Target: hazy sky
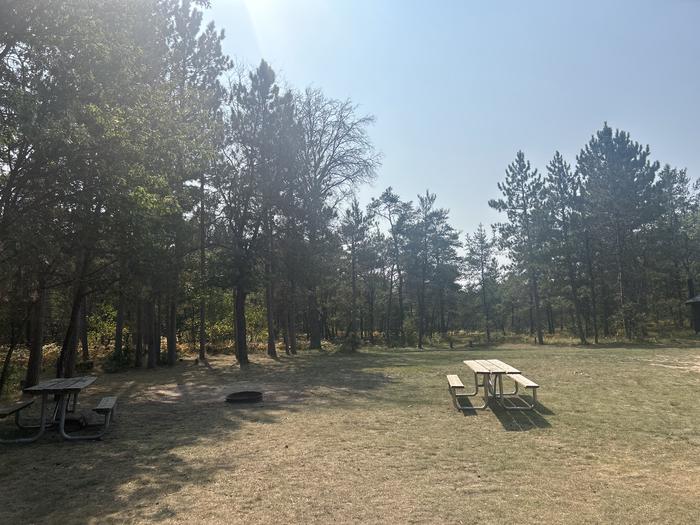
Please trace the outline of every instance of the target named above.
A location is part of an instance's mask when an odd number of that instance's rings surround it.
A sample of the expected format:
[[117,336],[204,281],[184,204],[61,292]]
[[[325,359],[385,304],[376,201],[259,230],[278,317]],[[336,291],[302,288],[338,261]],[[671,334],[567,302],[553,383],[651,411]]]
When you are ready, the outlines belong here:
[[700,2],[685,0],[577,2],[498,1],[324,0],[213,0],[208,16],[226,31],[225,51],[244,64],[255,65],[264,57],[290,86],[300,89],[310,84],[322,88],[330,98],[351,98],[363,112],[377,117],[370,136],[384,156],[375,184],[359,193],[364,202],[390,185],[405,199],[413,199],[428,188],[438,195],[438,205],[449,208],[454,226],[467,233],[480,222],[491,224],[499,217],[486,203],[499,194],[496,185],[519,148],[541,171],[557,148],[572,164],[579,149],[604,122],[629,131],[635,140],[651,146],[653,158],[687,169],[693,178],[700,174]]

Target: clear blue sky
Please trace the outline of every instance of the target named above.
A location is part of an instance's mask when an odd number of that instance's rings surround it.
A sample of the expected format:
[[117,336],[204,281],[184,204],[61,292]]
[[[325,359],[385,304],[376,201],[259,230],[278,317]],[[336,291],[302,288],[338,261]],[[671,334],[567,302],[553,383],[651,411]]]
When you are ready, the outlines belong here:
[[557,148],[573,164],[578,150],[604,122],[629,131],[635,140],[651,146],[653,158],[687,169],[694,179],[700,171],[700,2],[690,0],[541,2],[537,1],[301,0],[214,0],[207,16],[226,31],[225,52],[244,64],[255,65],[264,57],[291,87],[318,86],[330,97],[352,99],[363,112],[377,116],[370,135],[384,159],[375,184],[359,193],[363,202],[390,185],[405,199],[414,199],[427,188],[438,195],[438,204],[450,209],[454,227],[470,233],[480,221],[488,225],[499,218],[486,202],[499,194],[496,185],[519,148],[542,171]]

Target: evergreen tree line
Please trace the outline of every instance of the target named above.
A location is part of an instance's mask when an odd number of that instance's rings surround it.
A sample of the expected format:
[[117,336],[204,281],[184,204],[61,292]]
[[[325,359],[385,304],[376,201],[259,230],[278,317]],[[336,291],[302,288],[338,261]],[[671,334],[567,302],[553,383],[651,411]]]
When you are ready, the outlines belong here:
[[368,136],[373,117],[360,114],[353,102],[330,99],[320,89],[285,89],[265,60],[252,71],[236,66],[222,51],[223,32],[201,22],[205,0],[2,0],[0,31],[0,342],[5,349],[0,390],[14,361],[23,363],[25,385],[36,384],[43,369],[46,343],[57,344],[56,376],[72,376],[96,343],[111,349],[110,367],[174,365],[181,344],[190,344],[203,360],[212,346],[230,346],[241,366],[247,364],[250,344],[263,340],[268,355],[295,354],[301,346],[320,350],[323,340],[336,340],[350,352],[365,342],[417,347],[460,330],[530,332],[542,343],[545,331],[570,330],[584,341],[620,334],[643,337],[651,324],[687,323],[682,303],[698,270],[698,195],[684,171],[650,161],[650,153],[623,132],[603,127],[577,157],[574,169],[557,153],[542,177],[519,152],[499,188],[503,196],[489,204],[506,215],[491,235],[482,227],[463,241],[430,191],[406,202],[389,187],[364,208],[353,198],[357,187],[373,179],[382,160]]
[[[488,337],[491,327],[518,332],[526,326],[539,344],[543,343],[545,330],[552,335],[556,329],[567,329],[583,343],[609,337],[633,339],[648,337],[650,328],[688,327],[689,312],[683,302],[695,294],[694,282],[700,268],[700,185],[692,183],[685,170],[651,161],[649,149],[632,140],[628,133],[610,128],[606,123],[581,150],[573,167],[557,151],[541,175],[519,151],[513,163],[507,166],[505,180],[498,185],[502,197],[489,201],[489,205],[505,215],[506,221],[494,226],[495,236],[490,238],[481,228],[467,242],[468,253],[481,271],[477,278],[482,300],[483,325]],[[494,257],[496,248],[504,249],[510,262],[500,272]]]

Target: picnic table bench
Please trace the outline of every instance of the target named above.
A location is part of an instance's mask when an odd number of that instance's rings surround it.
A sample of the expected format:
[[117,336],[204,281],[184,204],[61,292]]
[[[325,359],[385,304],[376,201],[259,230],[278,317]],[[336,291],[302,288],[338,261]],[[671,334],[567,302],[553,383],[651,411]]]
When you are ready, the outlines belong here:
[[24,400],[20,400],[9,405],[0,406],[0,419],[3,419],[9,416],[14,415],[15,423],[18,427],[23,429],[28,428],[20,422],[20,414],[22,410],[29,407],[34,403],[34,399],[26,399]]
[[[506,410],[532,410],[536,402],[536,393],[539,385],[521,374],[520,370],[502,361],[495,359],[489,360],[466,360],[462,362],[473,372],[475,386],[473,392],[466,392],[466,388],[457,375],[453,374],[447,375],[449,389],[456,407],[461,410],[485,409],[491,400],[497,400]],[[463,406],[458,403],[458,398],[464,396],[477,396],[480,387],[483,388],[484,403],[479,406]],[[519,385],[532,391],[532,403],[519,395]],[[513,381],[514,389],[509,392],[505,392],[503,386],[503,376]],[[521,400],[525,406],[506,404],[505,400],[515,398]]]
[[[70,378],[57,378],[43,381],[36,385],[24,389],[25,395],[41,396],[41,405],[39,423],[35,425],[20,424],[20,412],[33,404],[34,399],[24,400],[0,409],[0,419],[14,414],[17,427],[24,429],[38,429],[37,433],[32,436],[8,440],[0,438],[0,443],[30,443],[39,439],[48,428],[58,427],[59,433],[64,439],[72,441],[81,440],[99,439],[106,431],[115,413],[117,397],[111,396],[103,398],[94,411],[104,416],[102,427],[98,433],[89,435],[81,434],[69,434],[65,429],[67,414],[76,410],[78,394],[95,381],[97,377],[91,376]],[[46,416],[50,395],[56,402],[50,418]],[[69,408],[72,396],[72,409]]]
[[22,409],[26,408],[34,403],[34,399],[28,399],[26,400],[21,400],[14,403],[13,404],[0,407],[0,419],[4,418],[13,414],[17,416]]

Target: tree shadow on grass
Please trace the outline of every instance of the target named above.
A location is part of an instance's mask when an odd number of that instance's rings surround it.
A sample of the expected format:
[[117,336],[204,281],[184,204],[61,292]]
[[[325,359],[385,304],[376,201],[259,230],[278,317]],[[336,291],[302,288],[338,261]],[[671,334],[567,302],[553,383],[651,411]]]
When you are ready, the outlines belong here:
[[[213,442],[235,433],[246,419],[251,419],[251,415],[239,412],[235,417],[223,417],[219,414],[203,412],[195,415],[186,410],[163,403],[141,402],[124,399],[121,404],[119,416],[102,441],[68,443],[61,441],[55,432],[49,433],[36,444],[7,448],[2,451],[7,467],[0,476],[0,482],[4,488],[2,510],[8,523],[77,523],[97,520],[101,523],[138,519],[157,521],[172,514],[158,504],[163,495],[179,492],[187,483],[203,483],[217,472],[210,463],[193,461],[178,452],[201,443]],[[275,420],[274,414],[255,414],[255,419],[270,422]]]
[[[225,471],[228,476],[245,462],[230,444],[250,434],[246,426],[253,424],[273,425],[300,409],[300,402],[310,400],[319,407],[335,409],[380,397],[375,392],[394,382],[381,368],[400,364],[402,356],[370,355],[287,358],[262,362],[265,358],[256,359],[242,371],[230,359],[213,357],[206,367],[183,361],[172,368],[127,371],[122,373],[103,375],[80,396],[79,410],[89,411],[103,395],[118,395],[118,415],[102,441],[70,443],[62,441],[56,432],[48,432],[35,444],[2,446],[0,450],[3,466],[0,470],[0,511],[2,523],[118,523],[126,521],[168,521],[176,517],[178,509],[169,507],[165,497],[209,484]],[[235,406],[224,401],[227,394],[236,389],[257,386],[264,392],[263,402],[248,406]]]
[[[252,355],[251,364],[241,371],[230,356],[211,356],[207,367],[186,361],[171,368],[136,370],[103,376],[80,397],[82,409],[93,407],[101,395],[119,395],[118,416],[102,442],[65,443],[53,432],[35,444],[1,449],[3,466],[0,470],[2,522],[65,523],[144,521],[173,521],[180,507],[168,507],[169,495],[177,494],[180,500],[212,483],[224,472],[231,477],[251,459],[233,444],[249,437],[252,424],[275,425],[307,404],[314,410],[354,409],[375,404],[381,407],[398,408],[419,404],[428,406],[439,402],[435,389],[444,383],[444,374],[453,366],[451,350],[447,364],[445,351],[399,349],[348,354],[307,354],[273,360]],[[511,430],[525,430],[549,425],[539,414],[507,413],[496,416]],[[262,404],[240,407],[223,402],[226,395],[234,390],[252,387],[264,392]],[[477,411],[463,411],[464,416],[475,415]],[[462,359],[454,358],[454,366],[459,366]]]

